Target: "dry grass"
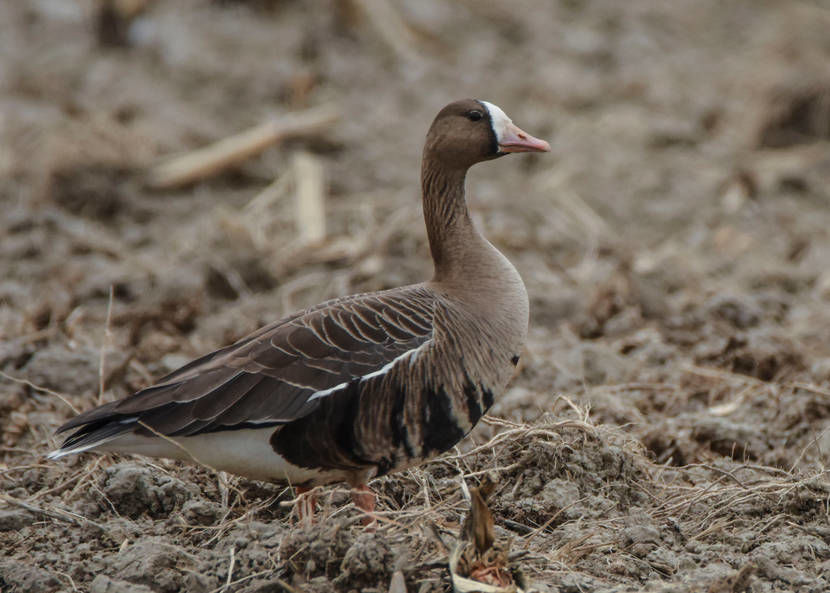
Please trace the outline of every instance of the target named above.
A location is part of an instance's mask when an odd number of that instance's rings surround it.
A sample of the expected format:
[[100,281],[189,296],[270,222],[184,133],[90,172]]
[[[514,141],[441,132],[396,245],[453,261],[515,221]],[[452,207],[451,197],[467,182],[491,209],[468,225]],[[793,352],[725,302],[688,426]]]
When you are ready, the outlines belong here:
[[[674,467],[654,464],[640,443],[618,428],[594,424],[587,409],[562,396],[569,412],[528,424],[487,416],[482,422],[495,433],[483,443],[465,443],[465,450],[445,455],[421,467],[374,482],[380,499],[374,538],[393,549],[406,576],[436,588],[444,581],[449,549],[462,537],[461,519],[469,512],[469,489],[487,475],[494,477],[497,486],[489,501],[495,515],[497,539],[512,540],[512,560],[531,581],[550,582],[582,566],[589,557],[601,553],[607,563],[626,562],[632,555],[620,531],[634,515],[647,524],[668,525],[690,542],[719,541],[747,526],[757,537],[767,539],[774,527],[787,526],[811,531],[792,522],[794,506],[811,505],[824,521],[830,520],[830,473],[824,468],[809,475],[746,463]],[[172,508],[173,530],[181,535],[166,543],[178,554],[198,560],[194,554],[201,549],[223,550],[222,542],[250,524],[266,520],[282,542],[270,556],[272,567],[239,577],[235,568],[237,549],[230,545],[225,573],[216,576],[225,582],[213,591],[230,591],[248,581],[266,579],[292,591],[290,578],[314,581],[316,569],[294,562],[298,558],[317,558],[321,543],[341,531],[353,547],[362,535],[361,513],[348,502],[348,490],[341,486],[318,490],[321,506],[311,530],[329,534],[322,540],[306,536],[309,525],[291,517],[295,501],[286,489],[271,489],[251,495],[248,482],[206,469],[187,472],[196,484],[212,484],[202,502],[216,509],[215,520],[205,524],[188,523],[180,514],[179,502]],[[0,500],[9,507],[22,509],[37,517],[96,532],[101,543],[124,551],[147,520],[139,517],[113,523],[124,502],[108,498],[106,471],[116,460],[108,456],[89,456],[68,468],[40,463],[37,455],[32,462],[6,467],[4,478],[10,486],[31,469],[62,477],[59,482],[28,490],[25,499],[3,494]],[[527,483],[537,478],[544,485],[561,477],[570,481],[580,492],[567,506],[558,506]],[[178,463],[135,460],[128,467],[147,467],[153,475],[176,477],[180,472]],[[516,510],[525,496],[533,496],[544,522],[535,524]],[[97,500],[96,520],[76,510],[80,501]],[[343,550],[322,544],[325,555],[347,565]],[[651,569],[670,575],[678,568],[651,560]],[[601,492],[600,515],[588,500]],[[606,462],[611,451],[616,457],[617,469]],[[595,467],[596,475],[575,471]]]

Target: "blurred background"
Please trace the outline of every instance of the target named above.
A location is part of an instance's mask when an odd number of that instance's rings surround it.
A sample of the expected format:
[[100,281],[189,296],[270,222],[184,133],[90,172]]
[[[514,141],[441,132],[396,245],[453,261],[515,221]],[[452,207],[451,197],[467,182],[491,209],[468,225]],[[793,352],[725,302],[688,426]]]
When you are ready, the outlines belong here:
[[468,197],[478,226],[518,267],[531,296],[531,333],[517,376],[492,413],[521,422],[567,409],[558,393],[591,408],[592,421],[621,427],[658,463],[676,466],[725,458],[808,472],[828,466],[830,431],[830,5],[819,0],[663,2],[659,0],[447,1],[357,0],[33,0],[0,3],[0,337],[0,423],[7,466],[47,449],[54,428],[72,412],[66,403],[9,377],[58,391],[77,409],[125,395],[190,359],[295,310],[327,298],[426,280],[432,270],[420,210],[419,167],[423,138],[436,112],[451,100],[472,96],[498,104],[524,130],[551,143],[553,153],[504,158],[471,170]]

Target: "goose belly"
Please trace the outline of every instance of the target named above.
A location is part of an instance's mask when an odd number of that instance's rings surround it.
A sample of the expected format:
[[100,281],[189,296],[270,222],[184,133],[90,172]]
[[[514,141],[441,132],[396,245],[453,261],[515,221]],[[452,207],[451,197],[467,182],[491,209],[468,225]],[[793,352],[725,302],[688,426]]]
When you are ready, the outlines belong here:
[[200,464],[215,469],[253,479],[265,481],[318,485],[340,481],[349,481],[352,473],[339,470],[300,467],[291,463],[272,449],[270,440],[275,431],[274,427],[267,428],[228,430],[185,437],[177,437],[169,439],[128,434],[107,443],[98,450],[119,453],[126,453],[183,460]]

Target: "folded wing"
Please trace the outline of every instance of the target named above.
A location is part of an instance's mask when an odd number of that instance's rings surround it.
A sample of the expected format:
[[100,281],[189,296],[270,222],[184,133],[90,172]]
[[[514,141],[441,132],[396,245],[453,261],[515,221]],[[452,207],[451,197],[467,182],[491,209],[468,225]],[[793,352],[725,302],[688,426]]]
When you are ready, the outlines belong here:
[[231,429],[285,424],[310,414],[325,397],[354,381],[383,372],[397,359],[420,347],[432,337],[434,296],[417,287],[392,292],[353,296],[328,302],[261,329],[232,345],[197,359],[163,378],[156,384],[121,400],[85,412],[63,425],[58,432],[77,429],[52,456],[59,456],[92,448],[127,432],[147,435],[186,436]]

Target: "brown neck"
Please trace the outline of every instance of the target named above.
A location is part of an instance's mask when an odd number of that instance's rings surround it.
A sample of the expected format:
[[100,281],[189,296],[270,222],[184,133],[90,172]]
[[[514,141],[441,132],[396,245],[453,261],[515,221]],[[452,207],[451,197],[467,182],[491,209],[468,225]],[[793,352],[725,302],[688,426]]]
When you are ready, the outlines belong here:
[[463,273],[467,254],[483,240],[471,221],[465,198],[465,180],[467,169],[447,166],[425,155],[422,164],[422,178],[423,208],[428,237],[435,268],[434,280],[439,282],[453,278],[459,278]]

